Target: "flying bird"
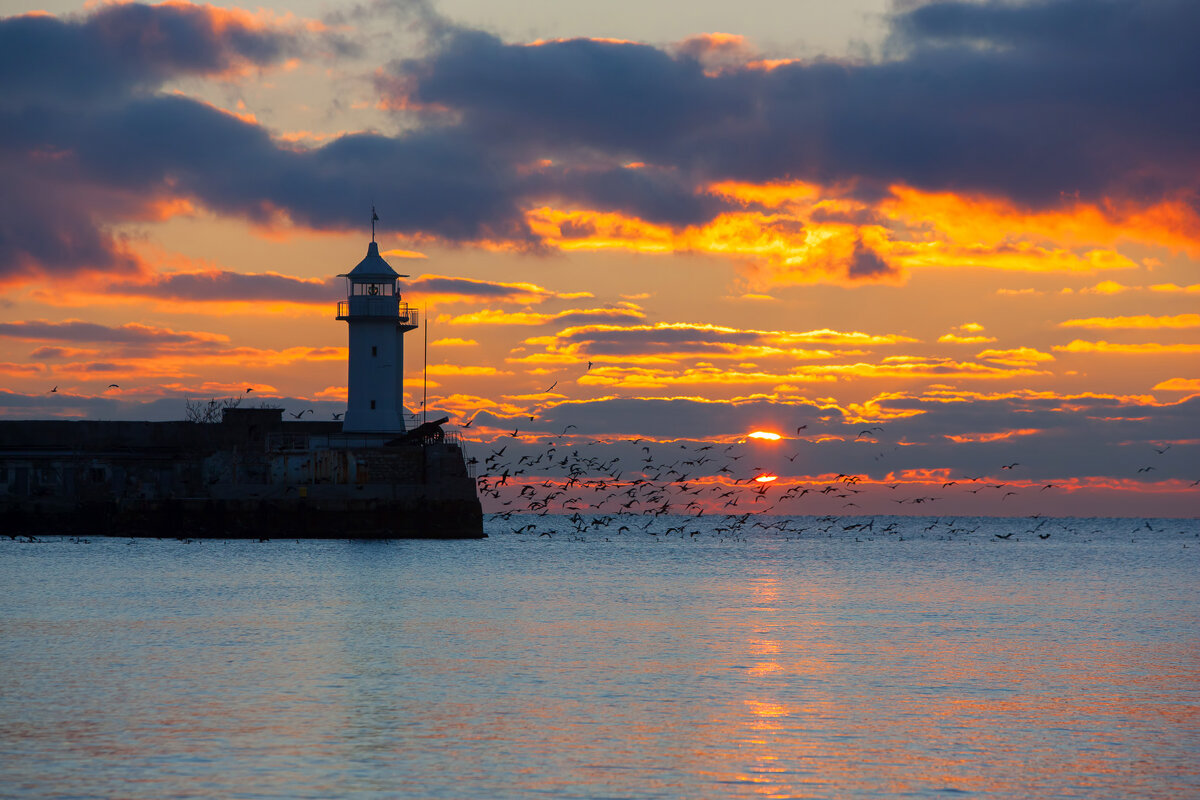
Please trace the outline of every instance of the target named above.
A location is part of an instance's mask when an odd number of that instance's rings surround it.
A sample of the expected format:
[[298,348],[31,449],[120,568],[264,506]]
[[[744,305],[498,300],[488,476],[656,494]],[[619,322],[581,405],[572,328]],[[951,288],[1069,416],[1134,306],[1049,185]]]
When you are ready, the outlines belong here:
[[245,390],[245,394],[248,394],[252,392],[253,391],[253,387],[247,387]]
[[587,363],[587,370],[584,371],[590,371],[590,370],[593,366],[593,362],[589,360]]
[[556,379],[549,387],[542,392],[544,393],[548,393],[554,389],[558,382]]
[[107,388],[120,388],[118,384],[112,383],[113,384],[109,384]]
[[332,416],[334,420],[340,420],[344,414],[346,412],[339,412],[337,413],[333,413]]
[[1019,462],[1013,462],[1012,464],[1004,465],[1001,466],[1001,469],[1011,469],[1015,467],[1020,465]]
[[50,392],[51,393],[57,393],[58,391],[58,387],[57,385],[51,389]]

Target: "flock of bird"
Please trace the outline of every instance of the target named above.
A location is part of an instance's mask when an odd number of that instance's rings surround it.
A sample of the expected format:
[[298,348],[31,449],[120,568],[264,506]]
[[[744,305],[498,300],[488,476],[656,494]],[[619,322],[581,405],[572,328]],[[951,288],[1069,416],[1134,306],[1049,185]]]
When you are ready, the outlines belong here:
[[[864,476],[839,474],[823,484],[798,482],[776,489],[777,477],[761,466],[743,463],[748,453],[737,444],[675,443],[653,447],[644,439],[623,440],[641,447],[635,460],[623,462],[620,456],[601,457],[590,453],[588,447],[615,442],[595,440],[576,445],[569,425],[531,454],[517,455],[526,443],[517,429],[506,435],[515,441],[497,440],[483,459],[473,458],[468,462],[479,471],[478,488],[488,505],[502,509],[491,514],[492,521],[507,522],[512,534],[542,536],[643,532],[655,536],[699,537],[706,529],[723,538],[736,539],[755,529],[789,538],[803,534],[828,534],[835,529],[875,533],[876,519],[839,525],[843,516],[809,517],[801,528],[795,516],[806,512],[800,500],[810,495],[842,501],[843,515],[862,515],[856,496],[862,494]],[[942,491],[955,487],[970,495],[994,491],[1002,502],[1032,488],[1037,494],[1058,488],[1059,484],[995,481],[984,475],[967,475],[940,483]],[[946,496],[935,490],[921,494],[890,498],[898,507],[934,504]],[[975,532],[975,527],[935,522],[922,533],[952,536]],[[1029,532],[1043,540],[1051,537],[1044,520]],[[877,426],[859,432],[859,438],[878,435],[884,428]],[[1023,465],[1016,461],[998,466],[1000,471],[1018,471]],[[918,485],[899,482],[881,485],[891,491]],[[880,525],[880,535],[899,531],[894,522]],[[1009,540],[1016,534],[996,535],[997,540]],[[798,454],[785,457],[792,463]]]

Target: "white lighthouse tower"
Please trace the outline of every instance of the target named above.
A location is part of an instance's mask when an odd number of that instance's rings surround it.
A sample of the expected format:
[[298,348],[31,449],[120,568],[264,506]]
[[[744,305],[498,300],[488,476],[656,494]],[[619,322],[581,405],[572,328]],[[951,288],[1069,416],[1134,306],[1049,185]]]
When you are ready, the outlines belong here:
[[405,433],[403,406],[403,334],[418,327],[417,310],[402,302],[397,285],[398,274],[380,255],[374,237],[375,213],[373,208],[372,237],[366,257],[350,272],[339,276],[347,278],[347,299],[338,303],[337,319],[347,321],[349,332],[348,378],[348,407],[343,420],[343,431],[361,433]]

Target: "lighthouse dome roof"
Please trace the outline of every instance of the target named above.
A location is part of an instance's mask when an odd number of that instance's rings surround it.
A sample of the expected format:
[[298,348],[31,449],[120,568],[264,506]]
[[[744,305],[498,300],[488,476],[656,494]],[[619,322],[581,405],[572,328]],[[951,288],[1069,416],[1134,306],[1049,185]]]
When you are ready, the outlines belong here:
[[349,278],[353,280],[358,279],[368,280],[375,279],[393,280],[402,276],[393,269],[379,254],[378,244],[373,241],[369,243],[367,256],[351,271],[338,276]]

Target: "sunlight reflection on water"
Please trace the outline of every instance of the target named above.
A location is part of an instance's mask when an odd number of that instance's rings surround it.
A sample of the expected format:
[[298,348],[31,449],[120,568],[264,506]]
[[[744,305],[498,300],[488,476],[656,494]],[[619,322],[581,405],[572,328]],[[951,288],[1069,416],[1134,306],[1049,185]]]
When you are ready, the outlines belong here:
[[534,538],[491,523],[492,538],[481,542],[205,542],[96,540],[0,544],[0,724],[6,755],[0,766],[3,794],[24,797],[898,797],[942,794],[1083,797],[1176,797],[1200,794],[1195,757],[1200,688],[1198,523],[1163,520],[1136,534],[1130,521],[1054,521],[1051,539],[997,540],[990,531],[1026,530],[1029,521],[970,522],[977,532],[939,539],[912,519],[890,536],[857,536],[813,524],[798,538],[759,532],[724,541],[707,521],[697,537],[591,531]]

